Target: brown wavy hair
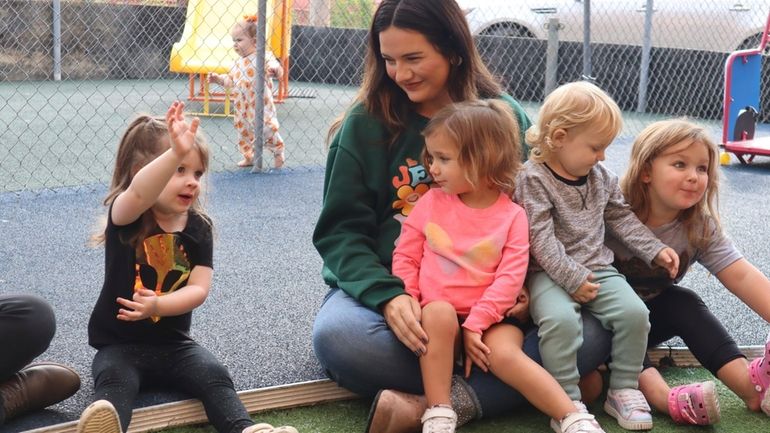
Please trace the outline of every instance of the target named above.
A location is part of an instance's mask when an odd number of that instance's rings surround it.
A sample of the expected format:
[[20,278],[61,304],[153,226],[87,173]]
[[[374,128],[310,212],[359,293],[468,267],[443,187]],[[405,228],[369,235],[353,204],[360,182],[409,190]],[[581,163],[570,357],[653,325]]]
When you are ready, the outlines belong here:
[[[515,187],[515,179],[521,166],[520,128],[511,109],[505,102],[498,100],[478,100],[451,104],[438,111],[423,131],[423,136],[427,137],[440,131],[458,146],[459,153],[458,162],[465,170],[465,178],[475,188],[482,182],[488,182],[507,195],[512,195]],[[423,163],[427,168],[433,160],[425,147],[422,154]]]
[[[503,92],[501,86],[484,64],[476,48],[463,12],[454,0],[383,0],[375,11],[368,36],[362,84],[353,104],[363,103],[366,111],[381,120],[391,135],[390,143],[394,142],[405,129],[407,120],[414,107],[404,91],[387,75],[385,63],[382,57],[379,37],[380,33],[392,27],[419,32],[444,56],[450,60],[450,70],[447,82],[447,90],[452,100],[456,102],[481,98],[495,98]],[[329,142],[338,129],[344,116],[340,116],[333,122],[327,138]]]
[[[139,115],[129,124],[120,141],[118,148],[115,165],[109,191],[102,204],[109,208],[117,196],[127,190],[137,172],[143,167],[170,148],[170,138],[165,120],[148,115]],[[136,246],[137,241],[146,237],[156,224],[149,209],[141,216],[142,222],[140,229],[123,242]],[[195,138],[195,149],[199,154],[203,167],[204,173],[208,172],[210,150],[200,128]],[[101,244],[105,240],[106,215],[99,222],[99,227],[91,238],[91,244],[96,245]],[[203,189],[192,205],[191,210],[202,216],[204,221],[208,221],[201,198],[203,194]]]

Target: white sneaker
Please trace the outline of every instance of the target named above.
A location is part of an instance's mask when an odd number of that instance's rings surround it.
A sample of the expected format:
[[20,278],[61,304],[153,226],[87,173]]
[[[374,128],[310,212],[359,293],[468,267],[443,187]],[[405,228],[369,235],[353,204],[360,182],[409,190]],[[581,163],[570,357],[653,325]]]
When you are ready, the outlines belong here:
[[454,433],[456,428],[457,420],[457,415],[451,407],[446,405],[437,405],[427,409],[421,419],[422,425],[423,423],[422,433]]
[[564,417],[560,422],[553,419],[550,420],[550,425],[555,433],[605,433],[598,423],[593,415],[589,414],[585,405],[580,401],[573,401],[578,412],[571,413]]
[[651,410],[642,392],[636,389],[624,388],[614,390],[612,389],[608,390],[607,398],[604,404],[604,408],[605,412],[616,419],[621,427],[628,430],[650,430],[653,426],[652,418],[650,412]]

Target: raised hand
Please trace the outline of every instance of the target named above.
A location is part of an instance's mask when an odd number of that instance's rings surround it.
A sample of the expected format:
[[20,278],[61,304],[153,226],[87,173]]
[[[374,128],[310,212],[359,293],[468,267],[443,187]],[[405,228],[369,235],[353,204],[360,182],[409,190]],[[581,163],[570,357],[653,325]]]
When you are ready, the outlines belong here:
[[200,121],[197,117],[194,117],[190,123],[186,122],[184,114],[184,103],[176,100],[169,108],[165,116],[169,133],[171,140],[171,147],[173,151],[179,158],[183,158],[193,147],[195,138]]

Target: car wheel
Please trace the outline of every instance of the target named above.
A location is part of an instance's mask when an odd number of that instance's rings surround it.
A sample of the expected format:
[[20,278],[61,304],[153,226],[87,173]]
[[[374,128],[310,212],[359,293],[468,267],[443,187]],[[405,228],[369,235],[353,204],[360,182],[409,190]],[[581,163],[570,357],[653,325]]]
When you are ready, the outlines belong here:
[[496,23],[483,30],[480,34],[486,36],[508,37],[523,38],[534,38],[535,36],[527,29],[519,25],[512,23]]

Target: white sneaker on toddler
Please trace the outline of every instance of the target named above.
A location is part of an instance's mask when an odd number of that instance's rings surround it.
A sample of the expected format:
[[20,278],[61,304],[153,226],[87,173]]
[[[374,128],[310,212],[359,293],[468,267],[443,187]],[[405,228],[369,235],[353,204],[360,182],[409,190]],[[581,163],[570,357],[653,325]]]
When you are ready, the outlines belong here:
[[436,405],[427,409],[421,419],[422,425],[422,433],[454,433],[456,428],[457,420],[457,415],[453,409],[447,405]]
[[555,433],[605,433],[593,415],[589,414],[585,405],[580,401],[573,401],[577,411],[569,414],[559,421],[551,419],[549,424]]
[[628,430],[648,430],[652,429],[653,424],[650,412],[651,410],[642,392],[636,389],[624,388],[622,389],[610,389],[607,393],[607,398],[604,404],[604,408],[605,412],[616,419],[621,427]]

